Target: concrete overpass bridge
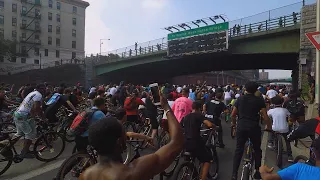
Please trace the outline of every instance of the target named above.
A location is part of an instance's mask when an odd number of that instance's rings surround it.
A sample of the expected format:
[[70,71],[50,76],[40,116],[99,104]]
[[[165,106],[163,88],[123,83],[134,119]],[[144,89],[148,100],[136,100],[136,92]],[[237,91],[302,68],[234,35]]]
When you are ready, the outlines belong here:
[[[197,54],[172,58],[167,57],[167,42],[166,38],[162,38],[133,46],[127,47],[109,52],[98,57],[91,57],[92,69],[89,64],[89,72],[91,71],[91,77],[97,77],[104,80],[112,79],[114,81],[125,79],[129,81],[147,81],[162,80],[172,77],[182,75],[213,71],[230,70],[265,69],[278,69],[293,70],[297,71],[299,54],[300,48],[301,4],[295,4],[285,10],[277,9],[277,13],[273,10],[267,12],[266,18],[259,17],[260,21],[252,21],[244,19],[234,22],[230,22],[230,28],[228,32],[230,45],[228,51],[217,53]],[[248,19],[255,19],[253,16]]]

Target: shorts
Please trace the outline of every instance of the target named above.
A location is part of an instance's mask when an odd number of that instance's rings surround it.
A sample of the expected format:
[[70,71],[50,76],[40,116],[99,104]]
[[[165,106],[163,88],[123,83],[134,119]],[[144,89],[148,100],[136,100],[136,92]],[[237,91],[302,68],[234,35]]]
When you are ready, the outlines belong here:
[[36,138],[36,124],[34,120],[35,119],[28,119],[28,116],[22,115],[16,112],[14,114],[14,122],[16,126],[17,132],[15,135],[16,136],[24,136],[25,140],[26,139],[32,140]]
[[212,162],[213,158],[211,153],[208,147],[206,147],[204,141],[201,141],[201,143],[196,143],[196,146],[195,144],[186,142],[186,151],[191,153],[192,156],[197,158],[201,163],[210,162]]

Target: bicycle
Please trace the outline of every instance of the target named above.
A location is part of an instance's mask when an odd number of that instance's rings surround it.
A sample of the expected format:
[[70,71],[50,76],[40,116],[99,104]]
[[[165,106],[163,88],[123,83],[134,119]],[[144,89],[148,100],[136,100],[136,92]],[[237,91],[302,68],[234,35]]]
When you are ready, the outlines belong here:
[[253,159],[254,155],[253,145],[250,139],[250,137],[247,141],[245,149],[244,165],[243,166],[241,174],[241,180],[249,180],[251,176],[252,179],[253,178],[253,174],[254,158]]
[[[189,180],[187,179],[194,180],[199,180],[201,171],[201,166],[195,161],[195,157],[193,157],[192,153],[188,152],[185,151],[180,155],[184,157],[185,161],[185,162],[178,166],[177,170],[174,175],[172,179],[178,179]],[[213,132],[212,128],[209,129],[201,130],[203,138],[206,139],[206,146],[210,152],[213,158],[213,160],[210,165],[210,168],[207,177],[210,179],[217,179],[218,177],[219,165],[219,161],[217,153],[215,147],[216,149],[216,143],[215,139],[217,138],[217,134]],[[210,130],[210,133],[206,133],[209,132]],[[186,170],[183,169],[186,168]]]
[[273,133],[273,145],[274,149],[277,153],[276,158],[276,165],[280,168],[282,168],[283,162],[283,146],[282,135],[281,133],[272,131],[271,133]]
[[[36,127],[37,131],[40,135],[36,140],[33,146],[33,152],[35,156],[36,159],[43,162],[49,162],[56,159],[57,158],[61,155],[64,150],[65,146],[65,143],[64,139],[59,133],[52,131],[51,125],[45,122],[41,121],[40,121]],[[20,158],[18,154],[14,145],[24,136],[21,136],[10,138],[9,135],[17,132],[13,131],[2,131],[0,132],[8,137],[7,139],[0,142],[0,153],[4,158],[0,158],[0,163],[5,162],[6,164],[2,170],[0,170],[0,175],[1,175],[7,171],[12,164],[12,162],[18,163],[22,162],[23,159]],[[51,145],[52,142],[58,139],[59,137],[62,141],[62,147],[60,151],[58,151],[58,154],[52,157],[48,158],[44,158],[44,153],[46,153],[46,150],[51,154],[55,152],[55,148]]]

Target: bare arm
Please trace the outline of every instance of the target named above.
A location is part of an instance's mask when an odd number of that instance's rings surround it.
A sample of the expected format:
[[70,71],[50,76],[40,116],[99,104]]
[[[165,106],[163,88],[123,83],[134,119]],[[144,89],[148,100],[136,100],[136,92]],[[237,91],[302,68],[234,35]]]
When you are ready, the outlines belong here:
[[203,122],[208,128],[212,128],[216,126],[215,125],[209,121],[208,120],[204,120]]
[[128,137],[144,140],[149,140],[152,138],[143,134],[131,132],[126,132],[126,136]]
[[[169,128],[170,142],[166,145],[162,147],[157,151],[153,154],[141,157],[137,159],[131,163],[130,169],[127,173],[134,179],[151,179],[153,176],[162,172],[170,165],[175,158],[182,150],[184,142],[183,141],[183,136],[181,127],[171,110],[167,114],[168,124]],[[164,110],[169,110],[170,108],[167,102],[163,96],[161,96],[161,103]]]

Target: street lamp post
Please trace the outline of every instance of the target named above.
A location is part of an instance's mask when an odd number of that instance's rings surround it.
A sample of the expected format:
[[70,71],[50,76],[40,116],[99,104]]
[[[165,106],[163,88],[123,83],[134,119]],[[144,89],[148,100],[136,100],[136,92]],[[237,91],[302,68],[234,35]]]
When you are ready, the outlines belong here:
[[101,55],[101,50],[103,42],[101,41],[105,40],[109,40],[108,41],[111,39],[100,39],[100,57]]
[[40,55],[39,62],[39,68],[42,69],[41,65],[42,66],[41,64],[42,62],[41,63],[42,59],[41,61],[42,55],[40,52],[39,57]]
[[[316,79],[315,88],[316,91],[315,96],[315,103],[319,104],[320,100],[319,90],[320,80],[320,51],[316,49],[316,77],[315,81]],[[316,26],[316,31],[320,32],[320,0],[317,0],[317,9]]]

